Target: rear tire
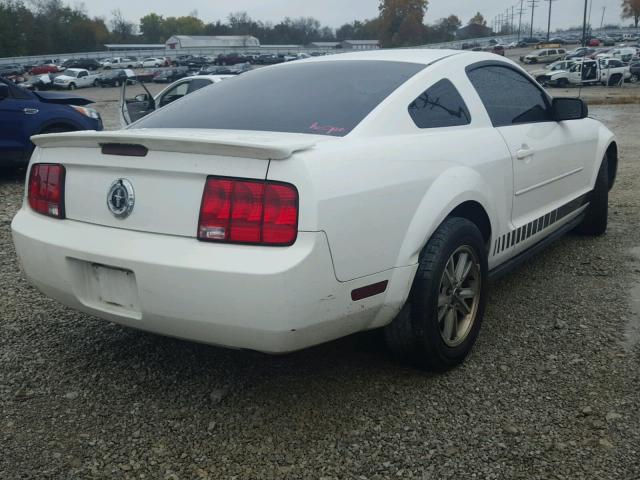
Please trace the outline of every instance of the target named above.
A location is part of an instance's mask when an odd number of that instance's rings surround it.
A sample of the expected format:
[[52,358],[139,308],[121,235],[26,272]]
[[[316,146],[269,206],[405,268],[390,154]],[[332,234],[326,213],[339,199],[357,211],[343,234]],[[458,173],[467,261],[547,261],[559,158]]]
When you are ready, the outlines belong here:
[[445,220],[432,236],[422,252],[419,265],[408,300],[398,316],[385,329],[385,338],[388,346],[396,355],[424,369],[436,371],[445,371],[462,363],[471,351],[479,333],[487,299],[487,274],[488,270],[486,248],[483,237],[475,224],[463,218],[453,217]]
[[585,216],[581,224],[576,227],[575,232],[582,235],[595,236],[601,236],[606,232],[608,224],[608,201],[609,189],[608,166],[608,157],[605,155],[599,170],[594,189],[591,193],[589,206],[587,208]]

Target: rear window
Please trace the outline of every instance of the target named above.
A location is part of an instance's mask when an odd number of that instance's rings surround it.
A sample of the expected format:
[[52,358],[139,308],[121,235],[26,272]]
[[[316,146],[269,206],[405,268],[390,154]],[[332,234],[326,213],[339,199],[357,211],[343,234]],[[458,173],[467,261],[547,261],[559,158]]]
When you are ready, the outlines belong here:
[[293,64],[258,69],[224,81],[198,91],[181,99],[135,123],[131,128],[192,128],[267,131],[343,136],[348,134],[377,106],[397,88],[425,67],[425,65],[401,62],[343,60]]

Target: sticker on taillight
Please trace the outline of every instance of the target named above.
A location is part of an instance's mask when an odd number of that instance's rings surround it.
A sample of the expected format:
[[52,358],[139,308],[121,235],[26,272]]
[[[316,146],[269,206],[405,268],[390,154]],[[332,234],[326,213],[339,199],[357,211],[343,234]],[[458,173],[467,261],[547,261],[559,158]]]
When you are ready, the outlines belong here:
[[293,244],[297,236],[298,210],[298,191],[293,185],[275,182],[214,177],[209,177],[206,182],[203,195],[198,230],[198,238],[203,241],[262,245],[285,246]]
[[28,198],[29,206],[35,211],[44,215],[60,219],[64,218],[64,195],[65,169],[62,165],[56,164],[35,164],[31,167],[28,185]]

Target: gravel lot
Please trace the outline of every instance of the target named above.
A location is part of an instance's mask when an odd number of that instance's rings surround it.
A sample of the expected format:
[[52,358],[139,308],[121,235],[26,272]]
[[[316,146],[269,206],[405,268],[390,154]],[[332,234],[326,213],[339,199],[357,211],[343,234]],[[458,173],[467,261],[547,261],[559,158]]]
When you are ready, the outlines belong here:
[[[640,479],[640,210],[639,109],[637,105],[592,107],[592,115],[602,119],[619,134],[621,146],[620,178],[613,193],[609,234],[599,239],[568,236],[493,287],[483,330],[472,356],[464,366],[442,376],[428,375],[402,365],[387,355],[374,334],[358,335],[298,353],[279,357],[219,349],[125,329],[67,309],[41,295],[26,283],[19,269],[10,237],[10,221],[21,202],[24,180],[19,172],[0,179],[0,478],[114,479],[280,479],[284,478],[365,479],[399,478],[438,479],[482,478],[487,479]],[[112,102],[101,102],[98,106],[113,123]]]

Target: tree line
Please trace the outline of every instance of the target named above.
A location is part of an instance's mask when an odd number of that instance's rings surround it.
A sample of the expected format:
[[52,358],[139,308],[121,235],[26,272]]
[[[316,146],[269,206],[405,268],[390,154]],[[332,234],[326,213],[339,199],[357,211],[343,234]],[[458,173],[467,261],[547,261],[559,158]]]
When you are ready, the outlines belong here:
[[[427,24],[425,19],[428,8],[428,0],[379,0],[379,15],[372,19],[352,21],[335,29],[322,25],[317,19],[309,17],[295,18],[288,17],[277,23],[254,20],[245,12],[232,13],[225,19],[206,22],[199,18],[196,10],[182,17],[165,17],[156,13],[148,13],[136,23],[129,21],[120,10],[114,10],[109,20],[99,17],[91,17],[83,6],[71,6],[60,0],[0,0],[0,57],[104,50],[105,43],[164,43],[171,35],[251,35],[256,37],[264,44],[290,44],[303,45],[317,41],[330,41],[378,39],[383,47],[402,47],[454,40],[456,31],[464,24],[458,16],[452,15]],[[636,24],[640,15],[640,0],[622,0],[623,16],[634,20]],[[479,12],[467,23],[487,26],[484,17]]]

